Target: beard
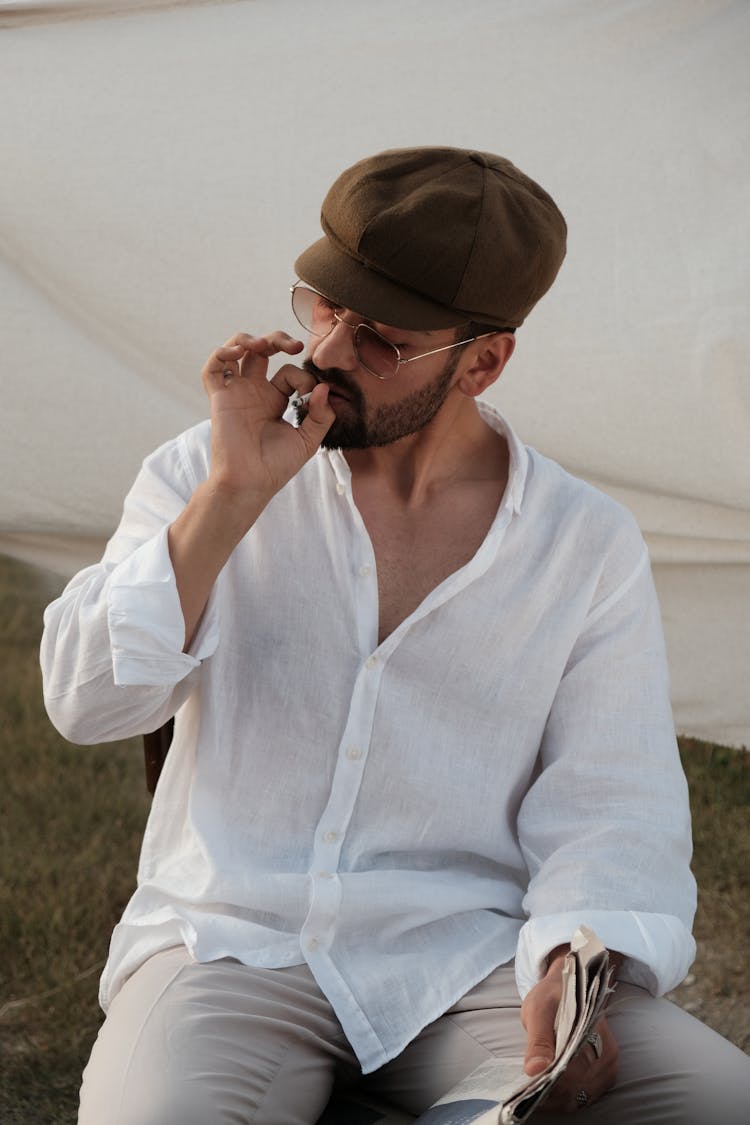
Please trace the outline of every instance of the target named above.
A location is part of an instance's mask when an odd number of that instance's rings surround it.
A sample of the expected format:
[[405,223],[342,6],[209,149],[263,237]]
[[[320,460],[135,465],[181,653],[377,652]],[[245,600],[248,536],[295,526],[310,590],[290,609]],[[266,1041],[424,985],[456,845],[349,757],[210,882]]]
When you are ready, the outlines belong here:
[[[370,448],[390,444],[423,429],[435,416],[445,401],[459,357],[454,354],[443,369],[431,383],[407,395],[398,402],[379,406],[369,414],[361,388],[339,369],[319,369],[309,358],[303,362],[302,367],[318,381],[327,383],[333,391],[340,391],[347,401],[337,406],[337,417],[321,442],[322,448],[349,450]],[[303,420],[307,412],[306,406],[296,407],[298,423]]]

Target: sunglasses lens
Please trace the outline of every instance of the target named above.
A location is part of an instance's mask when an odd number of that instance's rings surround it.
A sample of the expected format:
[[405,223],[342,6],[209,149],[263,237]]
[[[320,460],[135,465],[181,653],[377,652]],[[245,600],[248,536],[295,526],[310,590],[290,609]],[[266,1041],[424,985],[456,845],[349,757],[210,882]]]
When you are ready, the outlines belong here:
[[355,344],[360,361],[371,373],[382,379],[388,379],[394,377],[398,370],[398,364],[399,354],[395,347],[376,332],[365,325],[359,325],[355,333]]
[[307,330],[316,335],[325,336],[330,332],[333,326],[335,306],[321,295],[303,286],[297,285],[292,292],[292,310],[299,323]]
[[354,344],[359,361],[371,373],[381,379],[390,379],[396,375],[399,365],[399,354],[396,348],[377,332],[363,324],[355,325],[340,319],[340,308],[320,294],[298,283],[292,290],[292,310],[300,325],[315,336],[324,337],[331,332],[338,319],[348,328],[354,331]]

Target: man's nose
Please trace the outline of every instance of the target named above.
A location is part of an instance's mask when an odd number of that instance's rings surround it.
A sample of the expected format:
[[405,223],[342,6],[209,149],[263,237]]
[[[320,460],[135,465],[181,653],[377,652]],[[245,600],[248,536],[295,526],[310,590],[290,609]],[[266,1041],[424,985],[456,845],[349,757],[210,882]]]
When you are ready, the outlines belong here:
[[317,367],[323,370],[330,368],[337,368],[351,372],[360,366],[354,343],[354,328],[340,317],[336,316],[333,327],[329,334],[321,338],[311,337],[311,346],[310,356]]

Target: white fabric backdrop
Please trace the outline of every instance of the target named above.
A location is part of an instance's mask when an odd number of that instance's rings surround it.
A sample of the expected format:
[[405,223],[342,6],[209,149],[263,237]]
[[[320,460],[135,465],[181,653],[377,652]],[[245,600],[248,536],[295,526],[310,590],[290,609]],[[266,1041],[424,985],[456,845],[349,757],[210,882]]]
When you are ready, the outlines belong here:
[[0,446],[0,549],[68,573],[96,556],[117,520],[122,498],[145,452],[205,414],[198,374],[206,354],[234,330],[294,329],[287,298],[295,254],[318,236],[319,201],[335,175],[353,160],[385,147],[443,142],[506,154],[552,193],[569,221],[569,255],[556,284],[520,332],[516,356],[492,396],[526,440],[627,503],[637,515],[651,548],[670,652],[677,729],[735,745],[750,744],[750,487],[748,355],[749,3],[706,0],[253,0],[222,2],[0,3],[0,122],[4,147],[0,184],[0,323],[3,369],[3,440]]

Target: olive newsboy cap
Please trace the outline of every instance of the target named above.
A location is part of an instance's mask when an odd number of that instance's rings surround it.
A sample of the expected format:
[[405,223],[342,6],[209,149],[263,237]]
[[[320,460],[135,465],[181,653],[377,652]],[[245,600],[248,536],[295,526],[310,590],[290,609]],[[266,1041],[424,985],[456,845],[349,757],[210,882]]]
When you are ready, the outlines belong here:
[[502,156],[445,146],[389,150],[362,160],[342,173],[329,190],[322,205],[321,224],[326,235],[303,252],[295,264],[299,277],[339,305],[384,324],[413,329],[435,329],[461,325],[473,321],[496,327],[517,327],[552,284],[566,252],[566,222],[552,199],[542,188]]

